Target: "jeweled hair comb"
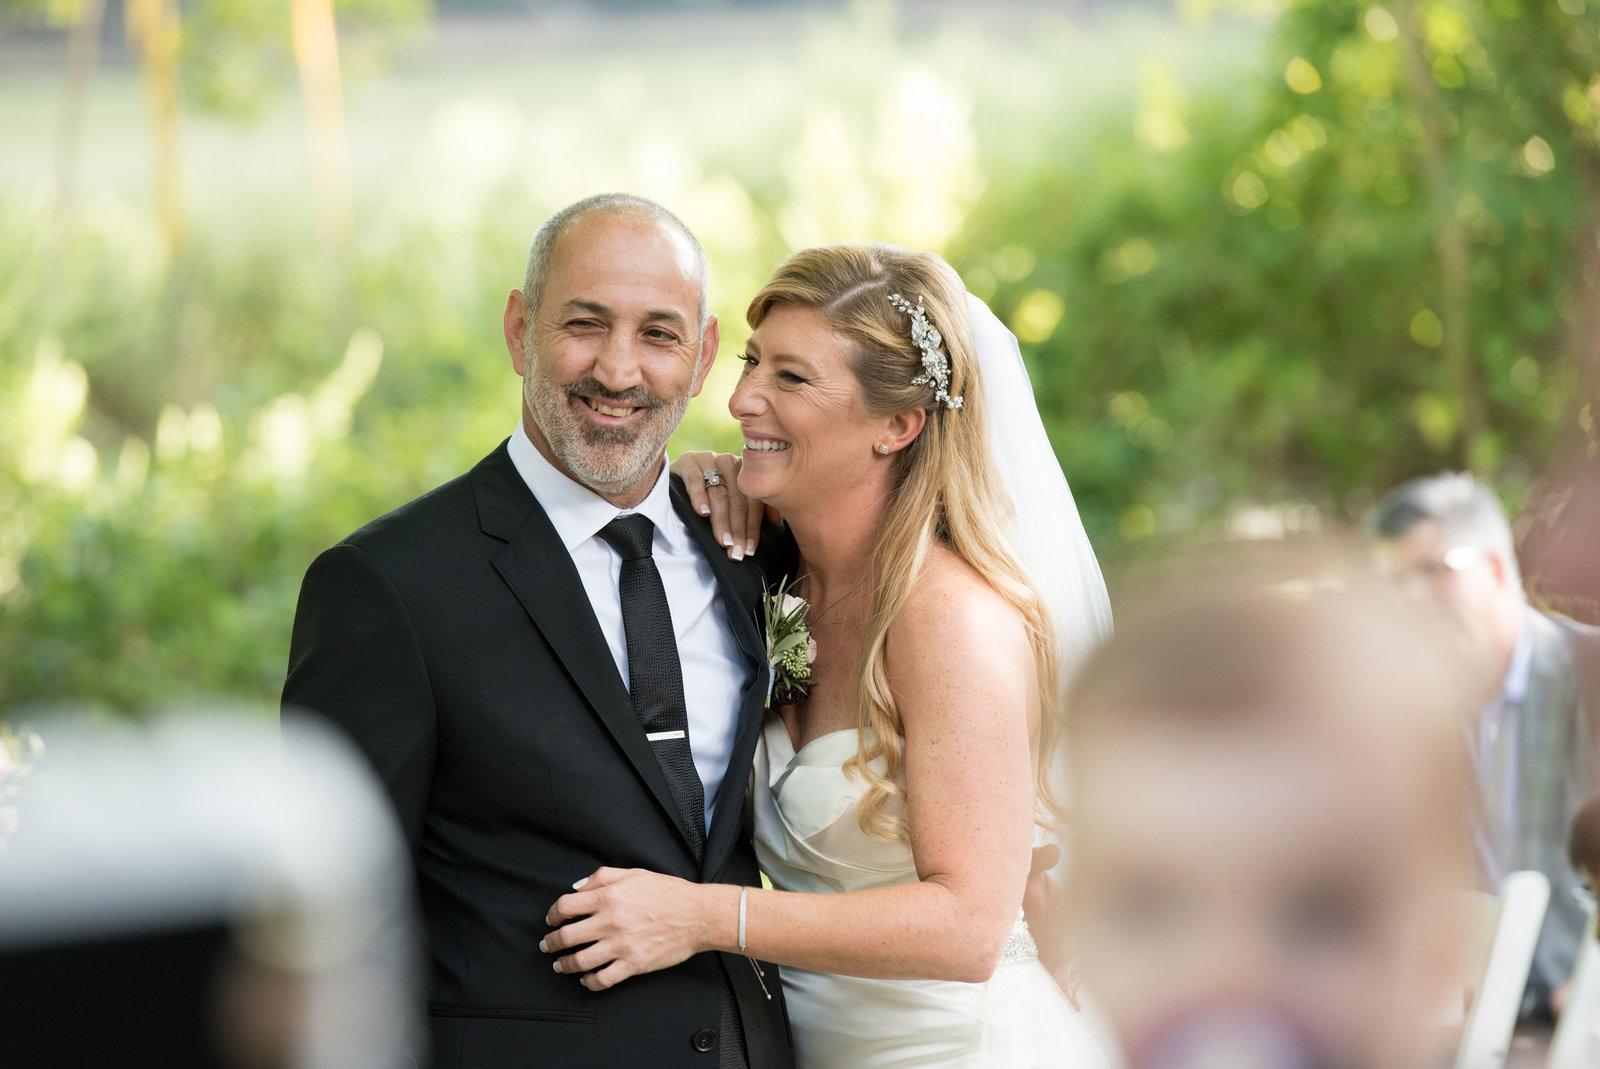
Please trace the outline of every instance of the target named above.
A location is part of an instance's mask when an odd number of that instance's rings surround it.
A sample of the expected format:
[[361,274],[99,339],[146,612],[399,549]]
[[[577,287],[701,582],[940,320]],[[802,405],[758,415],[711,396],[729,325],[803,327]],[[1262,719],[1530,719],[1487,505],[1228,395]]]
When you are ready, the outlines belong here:
[[942,335],[931,323],[923,306],[923,298],[919,294],[916,305],[912,304],[899,293],[889,295],[889,302],[911,318],[911,339],[922,354],[923,373],[912,380],[912,385],[930,385],[936,387],[936,401],[953,410],[962,409],[963,396],[949,394],[950,376],[950,362],[942,347]]

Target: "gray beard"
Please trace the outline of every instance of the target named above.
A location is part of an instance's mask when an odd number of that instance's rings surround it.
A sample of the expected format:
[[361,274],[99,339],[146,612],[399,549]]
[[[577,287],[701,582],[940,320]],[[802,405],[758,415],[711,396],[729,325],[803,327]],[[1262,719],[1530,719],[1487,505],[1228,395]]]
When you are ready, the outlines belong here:
[[[608,428],[596,426],[571,410],[575,401],[564,388],[542,378],[535,369],[539,363],[528,348],[530,363],[529,372],[524,378],[523,398],[556,458],[581,483],[601,494],[622,494],[645,479],[664,453],[666,445],[685,415],[690,398],[689,394],[665,402],[657,399],[639,428]],[[637,395],[627,403],[641,404]]]

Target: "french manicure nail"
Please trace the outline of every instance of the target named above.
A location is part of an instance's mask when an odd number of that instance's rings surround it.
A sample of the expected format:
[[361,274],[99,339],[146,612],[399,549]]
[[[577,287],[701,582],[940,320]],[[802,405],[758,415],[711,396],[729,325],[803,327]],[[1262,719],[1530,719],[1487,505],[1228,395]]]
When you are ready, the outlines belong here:
[[742,561],[745,554],[744,548],[741,546],[733,546],[731,554],[732,558],[736,561]]
[[698,508],[699,515],[706,516],[710,514],[710,509],[709,505],[702,504]]
[[721,544],[725,547],[733,547],[733,540],[731,534],[724,532],[721,537]]
[[745,551],[747,555],[753,555],[756,550],[756,543],[754,539],[746,541]]
[[581,890],[586,884],[590,878],[586,877],[578,880],[572,885],[574,890]]

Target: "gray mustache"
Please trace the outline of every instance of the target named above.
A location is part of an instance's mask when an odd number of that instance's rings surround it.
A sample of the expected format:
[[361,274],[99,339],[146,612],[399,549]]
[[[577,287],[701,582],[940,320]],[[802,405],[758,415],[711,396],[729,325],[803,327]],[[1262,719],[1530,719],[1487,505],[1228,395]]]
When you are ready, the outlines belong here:
[[587,397],[620,407],[626,406],[644,409],[656,409],[662,407],[664,402],[650,394],[642,387],[636,387],[620,392],[613,392],[592,378],[574,381],[562,389],[569,400],[582,396]]

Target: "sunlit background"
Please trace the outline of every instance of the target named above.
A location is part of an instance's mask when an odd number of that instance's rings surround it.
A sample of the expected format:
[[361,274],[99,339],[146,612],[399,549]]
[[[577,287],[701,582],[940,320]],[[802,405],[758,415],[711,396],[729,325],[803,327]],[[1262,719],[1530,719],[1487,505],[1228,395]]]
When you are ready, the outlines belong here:
[[733,445],[727,408],[748,298],[786,251],[827,240],[887,239],[942,251],[1021,337],[1042,412],[1111,577],[1181,539],[1347,525],[1396,480],[1450,466],[1475,469],[1521,509],[1563,451],[1581,450],[1593,426],[1587,399],[1600,341],[1600,4],[1592,0],[1226,0],[936,3],[610,2],[324,0],[0,0],[0,711],[70,700],[124,713],[194,697],[272,702],[281,685],[298,582],[314,554],[364,522],[466,469],[512,430],[519,398],[499,327],[534,227],[552,209],[588,193],[621,188],[659,199],[681,215],[707,245],[725,354],[674,447]]

